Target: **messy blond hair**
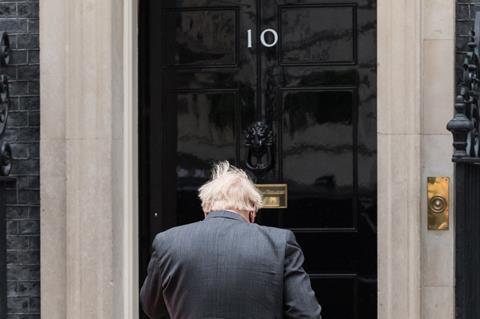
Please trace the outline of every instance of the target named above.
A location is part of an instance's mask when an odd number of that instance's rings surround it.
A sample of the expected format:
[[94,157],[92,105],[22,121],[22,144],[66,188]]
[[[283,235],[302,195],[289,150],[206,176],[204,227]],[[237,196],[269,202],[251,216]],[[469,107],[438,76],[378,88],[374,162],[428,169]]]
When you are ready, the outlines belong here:
[[246,173],[242,170],[232,165],[227,161],[223,161],[214,165],[212,172],[212,176],[209,181],[199,188],[199,197],[202,203],[202,208],[205,213],[218,210],[256,211],[261,208],[262,202],[262,197],[260,193]]

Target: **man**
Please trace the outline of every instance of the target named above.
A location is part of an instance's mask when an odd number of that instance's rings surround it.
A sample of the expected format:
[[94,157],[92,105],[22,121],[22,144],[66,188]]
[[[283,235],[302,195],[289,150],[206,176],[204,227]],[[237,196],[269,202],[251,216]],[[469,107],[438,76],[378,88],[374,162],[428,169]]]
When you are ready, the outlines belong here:
[[260,194],[245,172],[232,166],[227,162],[221,162],[214,167],[211,180],[202,186],[198,192],[206,218],[202,221],[173,228],[157,234],[153,242],[153,252],[148,268],[148,274],[139,294],[144,312],[151,318],[167,318],[166,309],[171,319],[210,318],[261,318],[320,318],[320,307],[311,286],[309,277],[302,268],[304,260],[303,253],[291,231],[254,224],[257,210],[261,207],[262,199]]

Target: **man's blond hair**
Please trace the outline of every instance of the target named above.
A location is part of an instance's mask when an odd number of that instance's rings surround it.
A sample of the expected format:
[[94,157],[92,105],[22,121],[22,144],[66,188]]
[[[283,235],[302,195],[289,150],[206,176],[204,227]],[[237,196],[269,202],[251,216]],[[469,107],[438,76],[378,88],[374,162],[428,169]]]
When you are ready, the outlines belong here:
[[232,165],[227,161],[223,161],[214,165],[212,172],[212,176],[209,181],[199,188],[199,197],[202,203],[202,208],[205,213],[218,210],[256,211],[262,206],[262,196],[249,177],[246,172]]

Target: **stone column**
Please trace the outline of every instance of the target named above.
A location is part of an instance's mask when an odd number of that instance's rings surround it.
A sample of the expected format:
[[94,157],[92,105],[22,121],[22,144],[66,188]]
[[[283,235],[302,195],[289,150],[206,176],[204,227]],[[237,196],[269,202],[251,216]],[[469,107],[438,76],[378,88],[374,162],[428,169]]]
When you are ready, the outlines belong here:
[[45,0],[40,3],[41,43],[41,208],[42,212],[41,255],[42,318],[133,318],[137,315],[136,244],[136,182],[135,178],[136,138],[134,126],[136,122],[134,84],[136,80],[134,68],[136,30],[134,1],[94,0],[65,1],[61,0]]
[[449,208],[450,227],[448,231],[427,231],[427,203],[426,180],[428,176],[447,176],[451,178],[450,191],[450,202],[453,203],[453,196],[454,192],[451,135],[446,129],[446,124],[453,116],[453,110],[455,86],[455,0],[423,0],[422,43],[423,48],[422,71],[422,197],[422,317],[426,319],[432,318],[439,319],[453,319],[455,307],[454,301],[455,273],[455,251],[454,240],[455,236],[454,211],[452,203]]
[[66,106],[66,42],[67,38],[66,29],[66,22],[68,18],[65,11],[66,2],[62,0],[49,0],[40,2],[40,41],[42,48],[40,56],[40,94],[41,98],[40,127],[40,198],[41,214],[40,218],[41,226],[41,318],[66,319],[67,276],[66,265],[66,222],[67,218],[66,195],[66,128],[65,124]]
[[395,0],[377,1],[378,33],[378,267],[378,312],[378,318],[399,319],[421,319],[421,238],[420,234],[421,218],[420,204],[421,164],[420,146],[421,140],[421,94],[420,70],[421,62],[421,2],[414,0],[399,1]]

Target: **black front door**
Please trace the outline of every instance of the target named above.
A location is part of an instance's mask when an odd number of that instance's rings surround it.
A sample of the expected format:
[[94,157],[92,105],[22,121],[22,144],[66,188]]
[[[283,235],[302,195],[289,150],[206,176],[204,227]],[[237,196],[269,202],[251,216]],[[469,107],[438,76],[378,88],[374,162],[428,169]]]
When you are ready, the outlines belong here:
[[[212,162],[227,159],[248,171],[257,183],[284,183],[288,185],[288,208],[264,209],[259,214],[259,224],[292,229],[305,252],[306,267],[326,319],[376,318],[377,283],[376,206],[376,5],[374,0],[341,1],[335,0],[262,0],[188,0],[166,1],[141,1],[140,50],[141,81],[140,86],[140,149],[141,177],[140,220],[141,282],[144,274],[153,236],[161,230],[202,219],[203,215],[197,196],[197,188],[208,179]],[[262,122],[271,128],[273,135],[271,150],[272,165],[265,171],[249,170],[246,166],[248,151],[245,141],[245,131],[256,122]]]

